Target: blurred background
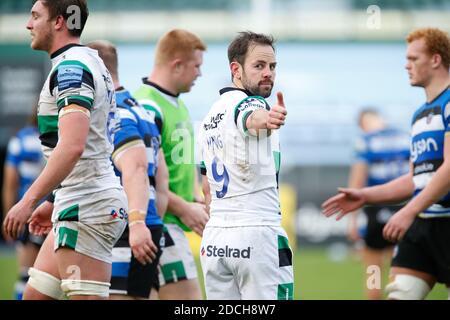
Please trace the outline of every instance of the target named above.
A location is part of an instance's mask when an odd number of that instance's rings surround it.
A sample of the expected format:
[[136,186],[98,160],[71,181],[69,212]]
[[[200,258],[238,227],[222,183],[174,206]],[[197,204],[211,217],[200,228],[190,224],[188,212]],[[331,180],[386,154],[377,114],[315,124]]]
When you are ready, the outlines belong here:
[[[283,91],[289,115],[287,123],[280,133],[282,152],[281,196],[284,224],[288,230],[295,253],[296,299],[363,299],[365,271],[359,260],[358,246],[346,240],[347,222],[345,218],[339,222],[320,216],[320,203],[336,192],[336,188],[347,184],[349,167],[352,161],[354,138],[358,135],[357,114],[362,108],[370,106],[378,109],[390,124],[408,130],[412,113],[424,100],[423,90],[410,87],[405,68],[405,36],[414,28],[432,26],[450,31],[450,1],[446,0],[132,0],[89,0],[90,16],[82,38],[83,42],[99,39],[106,39],[118,44],[120,81],[132,91],[138,87],[142,77],[149,76],[152,65],[155,42],[164,32],[176,27],[185,28],[199,35],[208,45],[202,68],[202,77],[198,78],[191,92],[183,96],[195,123],[199,123],[217,97],[219,88],[229,85],[230,78],[226,52],[228,43],[239,31],[248,30],[272,34],[277,40],[277,76],[274,92]],[[30,0],[1,0],[0,5],[0,164],[2,169],[7,144],[10,137],[25,124],[34,106],[50,67],[49,60],[45,53],[33,51],[29,47],[29,33],[25,27],[31,7]],[[0,240],[0,299],[11,299],[16,269],[13,246]],[[446,299],[447,295],[444,286],[437,286],[429,298]],[[199,238],[191,236],[193,247],[198,246]]]

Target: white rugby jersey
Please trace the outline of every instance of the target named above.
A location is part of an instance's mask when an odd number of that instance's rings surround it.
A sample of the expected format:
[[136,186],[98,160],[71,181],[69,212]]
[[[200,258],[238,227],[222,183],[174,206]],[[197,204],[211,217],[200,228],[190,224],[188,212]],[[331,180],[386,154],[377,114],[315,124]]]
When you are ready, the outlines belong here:
[[78,186],[87,192],[93,189],[98,190],[120,185],[119,179],[115,176],[110,158],[113,149],[112,138],[112,128],[114,128],[115,110],[116,106],[114,86],[110,75],[103,62],[99,57],[96,50],[76,44],[70,44],[51,54],[52,68],[41,92],[38,111],[38,124],[44,155],[48,158],[58,142],[58,126],[59,112],[63,107],[73,104],[86,108],[90,111],[90,125],[84,152],[72,171],[61,184],[62,187],[72,187],[78,190]]
[[220,91],[221,97],[212,107],[200,126],[199,140],[202,152],[202,174],[207,175],[210,187],[212,199],[210,207],[210,218],[208,225],[212,226],[273,225],[279,225],[281,220],[278,191],[278,175],[280,160],[279,143],[277,130],[273,130],[270,135],[262,135],[258,138],[250,135],[246,127],[246,121],[252,112],[259,109],[271,110],[264,98],[252,95],[247,91],[236,88],[225,88]]

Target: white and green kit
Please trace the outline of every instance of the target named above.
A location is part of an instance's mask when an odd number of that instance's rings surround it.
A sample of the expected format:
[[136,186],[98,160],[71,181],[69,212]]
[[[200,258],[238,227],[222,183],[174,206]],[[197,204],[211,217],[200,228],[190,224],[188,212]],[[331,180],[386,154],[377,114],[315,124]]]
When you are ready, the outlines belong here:
[[286,233],[281,226],[281,218],[278,189],[278,176],[280,161],[278,131],[261,132],[259,137],[250,136],[245,122],[254,111],[261,109],[271,110],[264,98],[236,88],[226,88],[221,90],[221,97],[212,107],[201,125],[199,137],[202,153],[202,174],[207,176],[211,191],[210,217],[203,234],[200,256],[205,280],[207,299],[293,299],[293,279],[292,256]]
[[55,250],[61,247],[66,247],[102,261],[110,262],[112,248],[126,226],[127,199],[119,180],[114,173],[110,158],[113,147],[111,138],[116,106],[113,84],[109,73],[96,51],[83,46],[72,44],[60,49],[52,54],[52,69],[45,83],[40,96],[38,114],[38,123],[41,141],[45,157],[48,158],[58,143],[58,121],[61,109],[73,103],[90,111],[90,125],[84,152],[72,171],[64,180],[55,192],[55,200],[52,218],[55,235]]

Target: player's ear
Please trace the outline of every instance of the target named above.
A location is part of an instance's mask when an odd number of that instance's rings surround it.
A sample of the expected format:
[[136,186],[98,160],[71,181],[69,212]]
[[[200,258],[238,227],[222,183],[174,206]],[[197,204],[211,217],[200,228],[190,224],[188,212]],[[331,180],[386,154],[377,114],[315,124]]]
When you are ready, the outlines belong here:
[[439,65],[440,67],[442,61],[442,57],[438,54],[433,54],[432,57],[431,61],[432,63],[432,67],[435,68],[439,68]]
[[232,63],[231,61],[230,67],[233,78],[236,79],[241,80],[242,69],[240,64],[238,62],[234,61]]
[[182,63],[181,59],[177,59],[173,60],[171,64],[173,69],[176,73],[179,73],[181,69],[182,65]]
[[54,25],[54,29],[56,30],[60,30],[66,25],[66,21],[64,19],[62,15],[60,15],[55,18],[53,23]]

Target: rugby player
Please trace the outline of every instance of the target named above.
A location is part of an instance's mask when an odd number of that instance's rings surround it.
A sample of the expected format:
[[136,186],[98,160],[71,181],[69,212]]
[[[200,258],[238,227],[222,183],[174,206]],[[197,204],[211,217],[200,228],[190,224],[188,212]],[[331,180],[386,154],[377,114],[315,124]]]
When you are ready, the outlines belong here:
[[[10,140],[8,144],[6,158],[4,167],[3,190],[2,192],[3,212],[6,213],[21,199],[26,191],[37,177],[42,170],[45,164],[44,158],[42,153],[37,125],[37,111],[35,107],[29,120],[29,124],[14,135]],[[21,300],[26,283],[28,280],[28,269],[32,267],[41,246],[45,238],[31,234],[27,227],[19,237],[19,241],[16,245],[16,252],[19,268],[19,278],[15,285],[15,296],[16,300]]]
[[49,212],[53,212],[51,219],[53,226],[40,251],[33,268],[29,272],[30,278],[24,291],[24,299],[107,299],[109,295],[111,272],[112,248],[126,227],[127,200],[119,179],[114,172],[110,157],[113,149],[111,132],[114,125],[116,103],[113,84],[110,74],[95,51],[80,44],[80,37],[88,16],[86,0],[39,0],[34,2],[27,26],[32,38],[31,45],[32,49],[46,51],[51,57],[52,68],[41,92],[38,111],[38,125],[44,154],[47,159],[47,165],[19,202],[9,211],[4,224],[5,232],[13,237],[17,237],[40,200],[56,188],[54,206],[45,201],[32,216],[30,222],[30,229],[48,229]]
[[450,42],[447,32],[434,28],[423,28],[411,32],[407,37],[406,66],[411,86],[423,87],[427,101],[415,111],[412,121],[410,169],[409,173],[386,184],[360,189],[339,189],[339,194],[325,201],[322,206],[325,216],[337,215],[337,219],[361,207],[365,204],[394,203],[413,197],[405,206],[391,217],[383,230],[384,239],[398,243],[395,248],[390,273],[390,284],[385,288],[389,299],[424,299],[437,281],[450,287],[450,251],[447,246],[450,241],[450,144],[450,87],[449,67],[450,63]]
[[162,215],[167,208],[168,196],[168,173],[163,154],[160,148],[161,137],[154,121],[154,113],[143,108],[120,83],[118,71],[118,56],[116,47],[112,43],[105,41],[93,41],[86,45],[91,48],[97,50],[111,74],[116,92],[116,99],[118,110],[118,125],[114,133],[114,150],[112,157],[116,169],[119,174],[128,199],[129,215],[130,224],[113,249],[112,275],[110,293],[110,299],[149,299],[152,290],[157,291],[159,287],[157,267],[164,242],[162,220],[157,211]]
[[[399,177],[409,171],[409,151],[410,135],[396,128],[387,125],[379,113],[373,109],[363,109],[358,115],[358,123],[363,133],[355,142],[355,160],[350,170],[349,188],[360,188],[382,184]],[[349,223],[349,239],[356,242],[362,237],[364,244],[362,251],[362,256],[366,269],[375,266],[383,271],[385,259],[391,259],[393,244],[383,238],[382,231],[389,218],[402,207],[397,206],[375,205],[363,208],[367,223],[362,231],[358,228],[357,219],[358,211],[351,215]],[[372,286],[366,281],[366,297],[371,300],[377,300],[382,298],[382,292],[380,287]],[[368,272],[368,281],[370,281],[372,273]]]
[[201,235],[208,218],[205,205],[194,201],[197,197],[195,195],[196,171],[194,157],[194,140],[192,123],[186,106],[180,98],[180,94],[190,91],[195,81],[201,74],[200,70],[203,60],[203,53],[206,49],[205,44],[195,35],[188,31],[180,29],[174,29],[163,35],[158,41],[155,56],[154,67],[149,76],[143,78],[141,87],[134,93],[134,97],[146,109],[155,112],[155,121],[161,134],[161,146],[163,150],[169,173],[169,196],[168,209],[164,217],[164,222],[166,229],[164,250],[160,259],[159,272],[160,289],[159,294],[159,299],[201,299],[202,295],[198,281],[195,262],[187,239],[184,232],[193,231]]
[[211,108],[201,125],[199,137],[201,145],[203,162],[202,167],[204,193],[209,195],[207,201],[210,208],[210,218],[204,230],[200,252],[207,299],[293,300],[294,285],[292,261],[292,252],[289,246],[287,234],[281,226],[281,217],[278,188],[278,174],[280,166],[280,155],[277,129],[284,125],[287,114],[281,92],[277,93],[277,103],[270,107],[265,98],[270,96],[274,84],[277,64],[273,38],[265,35],[251,32],[241,32],[231,43],[228,48],[228,53],[233,85],[220,90],[220,98]]

